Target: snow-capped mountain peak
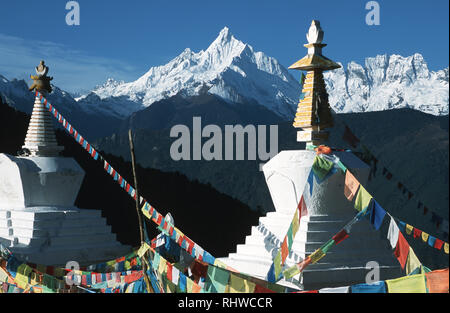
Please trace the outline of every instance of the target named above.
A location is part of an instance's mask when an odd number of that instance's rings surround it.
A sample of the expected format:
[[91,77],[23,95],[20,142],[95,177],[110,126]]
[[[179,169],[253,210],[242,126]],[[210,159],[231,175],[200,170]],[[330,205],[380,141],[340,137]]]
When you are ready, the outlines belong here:
[[350,61],[347,66],[324,74],[329,94],[330,105],[338,112],[354,112],[377,111],[399,108],[410,108],[434,115],[447,115],[449,104],[449,89],[448,68],[436,72],[430,71],[422,55],[416,52],[414,55],[406,57],[394,54],[389,56],[385,54],[366,58],[364,66]]
[[[276,59],[267,56],[262,52],[255,52],[252,47],[235,38],[226,26],[207,49],[195,53],[188,48],[165,65],[150,68],[146,73],[135,81],[127,83],[110,80],[91,91],[102,100],[103,104],[114,97],[120,97],[136,103],[135,110],[142,109],[157,101],[180,93],[186,96],[198,95],[207,88],[209,93],[219,96],[229,102],[240,103],[253,100],[282,116],[292,114],[301,88],[298,83]],[[86,109],[92,108],[97,104],[85,100],[89,98],[85,95],[77,99]],[[112,106],[108,113],[112,113],[118,116],[128,113],[121,110],[117,110]]]

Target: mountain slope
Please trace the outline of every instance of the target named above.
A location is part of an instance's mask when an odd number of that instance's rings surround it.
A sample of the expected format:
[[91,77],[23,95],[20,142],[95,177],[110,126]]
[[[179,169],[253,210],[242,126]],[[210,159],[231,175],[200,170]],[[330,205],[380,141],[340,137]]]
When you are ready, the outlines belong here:
[[261,125],[276,124],[282,121],[282,118],[268,109],[256,103],[247,102],[241,105],[233,105],[226,102],[220,97],[208,93],[187,98],[180,95],[176,95],[167,99],[160,100],[154,103],[146,109],[135,112],[125,119],[121,126],[120,131],[125,133],[129,129],[135,129],[158,130],[168,129],[175,125],[192,125],[192,120],[193,116],[201,117],[201,121],[202,125],[212,124],[219,125],[238,125],[257,124]]

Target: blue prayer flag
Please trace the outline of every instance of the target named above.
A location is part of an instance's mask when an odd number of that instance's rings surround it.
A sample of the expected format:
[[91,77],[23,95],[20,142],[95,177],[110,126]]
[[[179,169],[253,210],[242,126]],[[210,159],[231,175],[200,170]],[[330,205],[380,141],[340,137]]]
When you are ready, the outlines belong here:
[[384,280],[370,284],[362,283],[363,284],[352,285],[351,288],[351,293],[386,293],[386,288]]
[[186,276],[182,273],[180,271],[179,278],[179,287],[182,292],[186,292]]
[[370,209],[370,221],[373,226],[376,230],[379,230],[383,220],[386,213],[386,212],[378,203],[375,199],[372,199]]

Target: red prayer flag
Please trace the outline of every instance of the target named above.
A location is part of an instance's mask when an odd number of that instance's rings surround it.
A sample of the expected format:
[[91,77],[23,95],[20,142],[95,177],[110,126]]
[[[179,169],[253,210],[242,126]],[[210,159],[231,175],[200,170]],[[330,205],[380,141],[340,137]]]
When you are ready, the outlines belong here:
[[410,247],[408,243],[400,231],[399,233],[398,240],[394,254],[398,260],[402,268],[403,269],[404,269],[407,259],[409,251],[409,247]]
[[307,215],[308,213],[307,207],[304,199],[302,194],[302,196],[299,203],[298,208],[300,214],[299,215],[299,223],[302,217]]
[[275,293],[275,291],[273,291],[257,284],[255,286],[254,293]]
[[349,237],[348,233],[344,230],[346,229],[342,229],[341,231],[331,238],[335,241],[335,243],[336,245],[343,241],[344,240]]
[[285,238],[282,245],[281,250],[281,256],[282,258],[281,263],[284,264],[284,262],[286,259],[289,253],[288,246],[287,237],[285,237]]
[[173,268],[172,264],[168,263],[167,264],[167,277],[171,282],[172,280],[172,268]]
[[414,228],[414,230],[413,237],[416,238],[421,238],[422,231],[420,229]]
[[444,243],[445,242],[439,239],[437,237],[434,244],[434,248],[438,249],[439,250],[441,249]]

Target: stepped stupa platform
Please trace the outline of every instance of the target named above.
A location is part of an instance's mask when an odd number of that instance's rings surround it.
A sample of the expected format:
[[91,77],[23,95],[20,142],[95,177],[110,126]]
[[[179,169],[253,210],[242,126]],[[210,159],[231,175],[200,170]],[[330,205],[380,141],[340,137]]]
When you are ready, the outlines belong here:
[[[309,194],[306,201],[307,214],[301,216],[299,227],[284,265],[283,270],[299,263],[327,242],[352,220],[358,212],[344,194],[345,176],[341,170],[337,170],[325,180],[320,182],[311,173],[316,154],[312,149],[302,150],[282,151],[263,166],[264,175],[276,210],[259,219],[259,226],[253,226],[250,235],[246,237],[245,244],[238,245],[235,252],[220,260],[236,270],[267,280],[269,270],[275,259],[292,222],[302,195]],[[366,268],[367,262],[377,262],[380,275],[379,281],[401,276],[402,272],[387,241],[380,238],[379,232],[375,231],[367,220],[363,219],[352,225],[350,236],[334,247],[319,261],[308,266],[301,273],[287,280],[283,278],[279,283],[293,288],[309,290],[331,287],[346,286],[364,282],[372,268]],[[322,72],[338,68],[341,66],[322,55],[322,48],[327,45],[322,42],[324,33],[318,21],[313,20],[307,34],[308,44],[303,45],[309,50],[307,55],[289,68],[308,72],[304,81],[302,93],[292,126],[302,129],[297,132],[297,141],[306,142],[307,147],[316,147],[327,141],[334,124],[332,111],[328,101],[328,96]],[[337,152],[333,153],[355,176],[363,184],[367,183],[369,167],[350,152]]]
[[[11,251],[18,259],[35,264],[64,266],[68,261],[76,261],[82,266],[109,260],[125,255],[131,251],[131,247],[119,243],[99,210],[78,209],[74,204],[82,183],[85,173],[74,159],[58,156],[62,149],[57,143],[50,114],[37,96],[23,147],[23,153],[20,157],[0,153],[0,172],[2,176],[0,182],[0,243]],[[46,76],[48,70],[43,61],[36,69],[37,76],[31,76],[35,81],[32,87],[44,94],[51,91],[49,81],[52,79]]]

